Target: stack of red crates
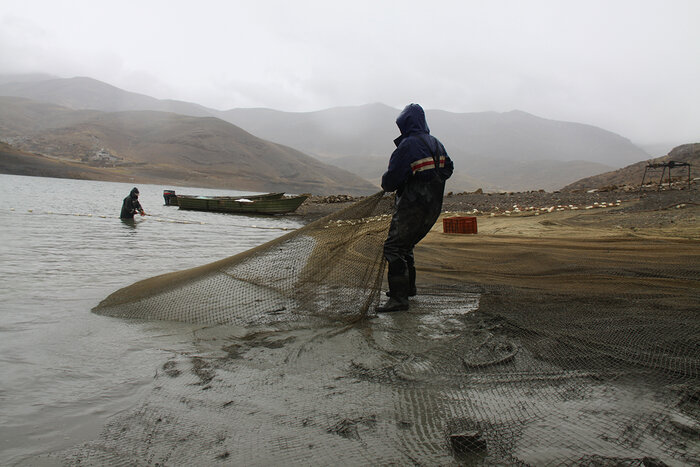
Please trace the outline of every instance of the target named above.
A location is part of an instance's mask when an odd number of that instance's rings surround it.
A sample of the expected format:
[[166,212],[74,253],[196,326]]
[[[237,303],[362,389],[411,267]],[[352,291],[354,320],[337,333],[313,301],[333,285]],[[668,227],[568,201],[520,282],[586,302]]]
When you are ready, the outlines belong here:
[[447,217],[443,219],[443,229],[444,233],[477,234],[477,217]]

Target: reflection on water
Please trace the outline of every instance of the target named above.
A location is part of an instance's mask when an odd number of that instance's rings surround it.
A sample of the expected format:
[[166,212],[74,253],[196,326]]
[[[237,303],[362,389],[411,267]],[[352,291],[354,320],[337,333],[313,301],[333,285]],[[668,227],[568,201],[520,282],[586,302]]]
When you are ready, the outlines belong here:
[[133,219],[120,219],[120,220],[124,226],[129,227],[127,228],[135,229],[137,225],[137,221],[136,220],[132,218]]
[[295,216],[255,217],[181,210],[174,206],[164,206],[163,189],[173,189],[182,194],[239,195],[243,192],[139,184],[140,202],[149,215],[128,221],[119,219],[122,201],[134,185],[130,184],[0,175],[0,259],[0,374],[0,465],[30,454],[72,445],[98,430],[105,418],[128,404],[139,395],[139,388],[152,379],[154,368],[171,352],[187,352],[192,345],[192,326],[178,323],[151,323],[129,322],[93,315],[89,310],[115,290],[142,279],[172,271],[201,265],[247,250],[301,226],[301,219]]

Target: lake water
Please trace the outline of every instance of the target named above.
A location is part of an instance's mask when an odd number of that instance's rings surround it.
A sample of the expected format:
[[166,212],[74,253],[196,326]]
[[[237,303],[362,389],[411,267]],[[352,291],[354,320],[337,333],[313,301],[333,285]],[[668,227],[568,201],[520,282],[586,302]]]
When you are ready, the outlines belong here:
[[129,407],[153,378],[154,370],[171,352],[187,352],[192,345],[191,324],[125,321],[95,315],[89,310],[115,290],[154,275],[201,265],[244,251],[304,225],[298,216],[258,217],[179,210],[176,206],[164,206],[163,189],[175,189],[179,194],[240,195],[244,192],[139,184],[141,204],[149,215],[129,224],[118,219],[123,197],[127,196],[133,184],[0,175],[0,375],[0,465],[8,465],[32,455],[64,448],[95,436],[107,417]]

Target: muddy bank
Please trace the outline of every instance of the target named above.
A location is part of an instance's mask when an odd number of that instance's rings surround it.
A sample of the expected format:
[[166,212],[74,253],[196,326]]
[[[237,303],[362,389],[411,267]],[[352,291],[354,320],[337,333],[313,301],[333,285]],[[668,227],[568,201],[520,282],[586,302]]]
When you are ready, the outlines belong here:
[[[425,464],[430,465],[692,465],[700,462],[700,354],[696,343],[700,330],[700,242],[697,219],[700,209],[694,197],[675,193],[605,203],[586,198],[592,209],[550,208],[554,198],[541,197],[536,210],[513,212],[513,198],[505,195],[500,209],[478,214],[478,235],[443,234],[440,221],[415,250],[419,290],[408,312],[376,316],[347,325],[297,326],[272,325],[256,328],[209,326],[193,331],[194,348],[189,352],[175,352],[155,370],[152,385],[136,408],[114,416],[95,440],[46,457],[70,464],[91,465],[333,465]],[[472,203],[467,211],[458,206],[450,215],[472,211],[475,199],[492,205],[492,195],[471,199],[464,196],[445,199]],[[342,203],[316,203],[318,211],[339,209]],[[468,446],[455,446],[454,439],[471,440]]]
[[[488,285],[495,281],[507,285],[552,289],[574,287],[578,284],[598,282],[589,286],[605,288],[610,275],[625,279],[654,276],[654,268],[674,270],[674,276],[697,279],[700,265],[699,249],[700,243],[700,206],[696,191],[649,195],[636,199],[622,200],[614,205],[575,210],[564,208],[516,213],[491,212],[477,215],[478,235],[443,234],[440,220],[416,249],[416,255],[423,260],[427,272],[457,281]],[[443,217],[464,213],[443,213]]]

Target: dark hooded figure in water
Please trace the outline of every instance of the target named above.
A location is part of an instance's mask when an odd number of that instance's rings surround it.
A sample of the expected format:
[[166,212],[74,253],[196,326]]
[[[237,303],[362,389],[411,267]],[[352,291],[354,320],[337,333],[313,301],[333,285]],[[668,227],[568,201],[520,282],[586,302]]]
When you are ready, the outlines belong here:
[[377,308],[376,312],[386,312],[407,310],[409,306],[408,297],[416,294],[416,275],[413,252],[414,246],[429,232],[441,213],[445,182],[453,174],[453,164],[441,142],[430,134],[423,108],[417,104],[408,104],[397,118],[396,122],[401,134],[394,142],[397,147],[391,155],[387,171],[383,174],[381,185],[385,192],[396,192],[395,207],[383,253],[388,263],[389,300],[383,305]]
[[138,188],[134,187],[126,198],[124,198],[121,212],[120,217],[122,219],[133,219],[137,212],[144,217],[145,213],[139,201],[138,202],[139,192]]

